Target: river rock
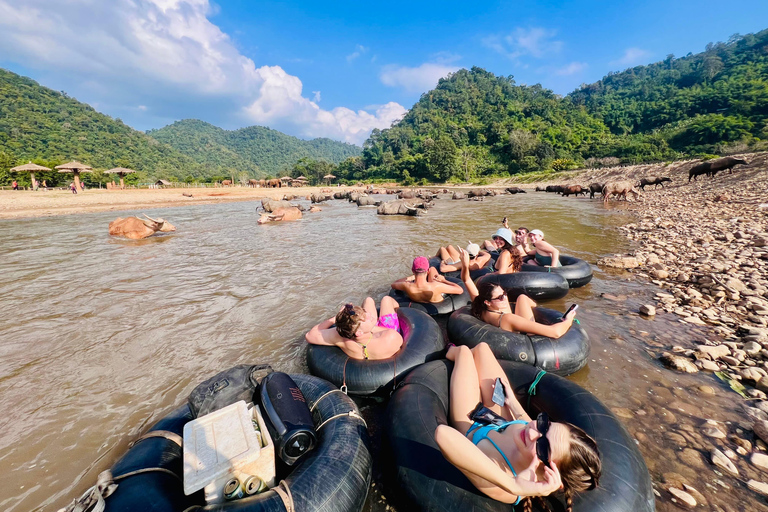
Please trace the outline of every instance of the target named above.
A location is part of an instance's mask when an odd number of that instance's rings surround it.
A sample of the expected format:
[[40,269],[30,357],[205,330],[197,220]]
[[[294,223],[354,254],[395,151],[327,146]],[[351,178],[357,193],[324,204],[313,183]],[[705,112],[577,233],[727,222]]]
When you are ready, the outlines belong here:
[[727,287],[732,289],[738,292],[741,292],[747,289],[746,285],[738,279],[734,278],[729,278],[725,283]]
[[765,471],[768,471],[768,455],[757,452],[753,452],[750,458],[750,462],[755,466]]
[[639,312],[641,315],[648,316],[655,316],[656,314],[656,309],[654,306],[650,305],[644,305],[639,308]]
[[636,268],[640,265],[636,257],[628,257],[616,256],[612,257],[605,258],[598,260],[597,264],[603,266],[615,268],[626,269]]
[[751,341],[744,344],[744,350],[749,356],[754,356],[761,352],[762,348],[761,344]]
[[740,370],[740,374],[743,380],[754,383],[758,382],[763,378],[763,374],[755,368],[749,367],[751,368],[745,368]]
[[655,278],[656,279],[667,279],[669,276],[669,272],[665,270],[661,269],[655,269],[650,272],[651,277]]
[[723,452],[716,448],[713,448],[710,453],[711,460],[714,465],[720,468],[730,474],[738,477],[739,472],[735,465],[727,458]]
[[[712,361],[705,359],[703,359],[696,361],[697,366],[701,367],[702,369],[715,372],[721,370],[718,364]],[[709,394],[714,394],[714,391]]]
[[768,421],[762,419],[758,419],[754,421],[752,429],[757,436],[765,442],[768,443]]
[[674,487],[670,487],[668,490],[677,500],[681,504],[685,507],[690,508],[695,508],[697,504],[696,500],[688,493],[682,490],[678,489]]
[[715,390],[712,386],[704,385],[700,385],[702,386],[698,386],[698,389],[701,393],[709,395],[713,395],[715,394]]
[[754,480],[749,480],[747,483],[748,488],[753,491],[758,493],[764,496],[768,496],[768,483],[761,482]]
[[690,448],[685,448],[681,451],[677,452],[677,455],[681,462],[688,467],[694,469],[704,469],[705,467],[703,461],[702,454],[698,451],[694,449]]
[[698,369],[694,363],[688,359],[665,351],[659,359],[667,367],[681,372],[690,373],[694,373],[698,372]]
[[708,420],[702,428],[701,431],[705,436],[717,439],[721,439],[726,437],[726,435],[719,427],[715,421]]

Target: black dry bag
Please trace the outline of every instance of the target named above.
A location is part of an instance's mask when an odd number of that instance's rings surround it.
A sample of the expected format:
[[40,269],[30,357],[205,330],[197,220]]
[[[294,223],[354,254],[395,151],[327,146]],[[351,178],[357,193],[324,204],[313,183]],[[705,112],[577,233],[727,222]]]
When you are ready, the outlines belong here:
[[190,394],[188,398],[189,407],[194,417],[200,417],[230,405],[241,400],[249,403],[255,400],[254,394],[260,380],[266,372],[272,372],[272,368],[266,364],[256,365],[239,365],[224,371],[198,385]]
[[316,443],[316,434],[311,414],[304,397],[298,386],[290,376],[281,372],[273,372],[263,378],[260,386],[259,397],[267,426],[275,445],[276,455],[288,465],[294,465],[296,461],[313,448]]

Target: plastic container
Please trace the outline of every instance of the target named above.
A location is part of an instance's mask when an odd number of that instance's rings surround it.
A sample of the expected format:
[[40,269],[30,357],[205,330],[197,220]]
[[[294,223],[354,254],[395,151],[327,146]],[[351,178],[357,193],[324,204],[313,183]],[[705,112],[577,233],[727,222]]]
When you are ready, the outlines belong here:
[[[258,476],[272,488],[275,480],[274,446],[257,405],[249,410],[244,401],[239,401],[231,405],[187,423],[183,431],[183,460],[184,492],[187,496],[203,487],[207,503],[220,503],[224,501],[224,486],[233,478],[237,478],[242,483],[250,476]],[[258,436],[251,419],[256,418],[262,435]]]

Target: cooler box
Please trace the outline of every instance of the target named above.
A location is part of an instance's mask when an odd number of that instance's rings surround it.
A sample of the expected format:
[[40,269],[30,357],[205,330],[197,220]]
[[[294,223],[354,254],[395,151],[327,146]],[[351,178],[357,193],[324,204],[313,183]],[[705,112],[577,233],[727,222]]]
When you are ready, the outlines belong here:
[[[184,491],[187,496],[204,487],[206,503],[220,503],[224,501],[224,486],[231,478],[238,478],[242,484],[249,476],[259,477],[270,487],[275,486],[275,470],[274,445],[258,407],[248,408],[245,401],[239,401],[229,406],[189,422],[183,428],[183,465]],[[255,430],[253,420],[258,423],[261,436]]]

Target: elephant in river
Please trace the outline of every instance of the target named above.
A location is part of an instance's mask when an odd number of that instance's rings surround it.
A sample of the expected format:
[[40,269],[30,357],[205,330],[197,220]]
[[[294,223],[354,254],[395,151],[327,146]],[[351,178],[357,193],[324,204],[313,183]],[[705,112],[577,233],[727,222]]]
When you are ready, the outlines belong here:
[[176,227],[163,219],[153,219],[144,214],[147,220],[134,217],[122,218],[118,218],[109,224],[109,235],[125,237],[131,239],[142,239],[150,236],[159,231],[164,232],[171,232],[176,231]]
[[429,203],[419,200],[405,200],[401,199],[381,203],[378,207],[377,212],[380,215],[406,215],[417,216],[423,214],[430,205]]
[[302,218],[302,212],[296,207],[290,207],[288,208],[278,208],[271,213],[266,212],[261,214],[261,215],[257,222],[259,224],[263,224],[271,222],[280,221],[297,220]]
[[262,199],[262,205],[263,209],[267,212],[273,212],[279,208],[289,208],[295,206],[287,201],[282,200],[266,199]]

